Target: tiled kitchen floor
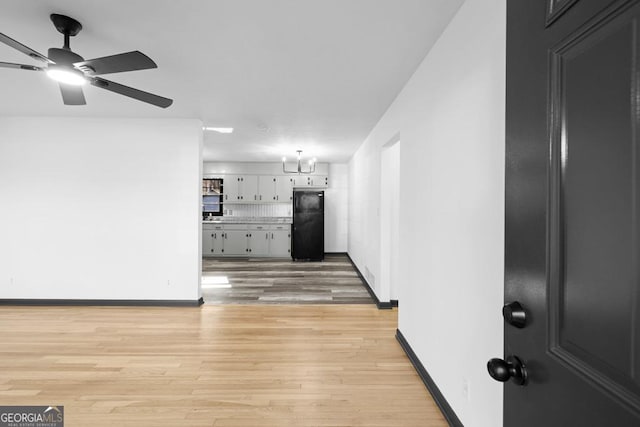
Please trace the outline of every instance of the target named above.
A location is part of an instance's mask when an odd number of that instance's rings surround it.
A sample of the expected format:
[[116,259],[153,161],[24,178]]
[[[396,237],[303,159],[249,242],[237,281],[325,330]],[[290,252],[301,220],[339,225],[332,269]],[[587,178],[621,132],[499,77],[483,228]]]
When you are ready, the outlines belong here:
[[203,298],[206,304],[373,304],[371,297],[346,255],[338,254],[326,255],[323,262],[294,262],[289,259],[257,258],[245,259],[215,258],[203,258]]

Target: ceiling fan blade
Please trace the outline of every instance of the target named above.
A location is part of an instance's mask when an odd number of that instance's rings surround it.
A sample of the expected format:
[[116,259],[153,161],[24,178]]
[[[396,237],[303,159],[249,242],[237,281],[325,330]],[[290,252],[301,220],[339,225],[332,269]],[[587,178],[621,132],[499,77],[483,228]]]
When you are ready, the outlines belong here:
[[14,63],[0,62],[0,67],[5,68],[12,68],[28,70],[35,71],[44,71],[44,69],[40,67],[30,65],[20,64]]
[[134,51],[125,53],[87,60],[75,63],[73,65],[91,75],[99,75],[129,71],[157,68],[156,63],[144,54],[138,51]]
[[48,63],[55,63],[43,55],[32,49],[5,35],[5,34],[0,33],[0,42],[1,42],[29,56],[35,59]]
[[86,105],[85,98],[83,94],[82,88],[78,86],[74,86],[60,83],[59,85],[63,99],[64,105]]
[[89,77],[88,79],[93,86],[104,89],[126,96],[163,108],[169,107],[173,102],[173,100],[149,93],[97,77]]

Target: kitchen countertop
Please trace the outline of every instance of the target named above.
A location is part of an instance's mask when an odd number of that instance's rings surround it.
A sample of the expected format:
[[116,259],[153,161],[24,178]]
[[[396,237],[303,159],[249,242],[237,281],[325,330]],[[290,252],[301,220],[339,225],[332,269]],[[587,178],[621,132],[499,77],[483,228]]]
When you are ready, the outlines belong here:
[[292,224],[292,217],[214,217],[214,220],[203,220],[201,224]]

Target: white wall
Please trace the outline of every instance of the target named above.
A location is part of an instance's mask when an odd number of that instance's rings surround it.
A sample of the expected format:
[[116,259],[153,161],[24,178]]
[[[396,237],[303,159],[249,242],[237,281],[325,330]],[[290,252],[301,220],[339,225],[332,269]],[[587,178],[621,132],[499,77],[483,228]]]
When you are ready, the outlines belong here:
[[196,120],[153,120],[54,118],[1,118],[0,124],[0,298],[63,299],[197,300],[200,296],[200,188],[202,140],[201,123]]
[[[401,141],[399,214],[400,218],[399,328],[464,425],[490,427],[502,425],[502,385],[490,379],[486,371],[486,360],[502,353],[502,321],[500,313],[503,299],[505,54],[505,0],[467,0],[420,66],[350,162],[349,221],[349,252],[363,274],[374,279],[372,286],[378,295],[389,295],[375,280],[380,272],[380,212],[378,204],[382,147],[398,135]],[[468,397],[463,393],[465,381],[470,385]]]

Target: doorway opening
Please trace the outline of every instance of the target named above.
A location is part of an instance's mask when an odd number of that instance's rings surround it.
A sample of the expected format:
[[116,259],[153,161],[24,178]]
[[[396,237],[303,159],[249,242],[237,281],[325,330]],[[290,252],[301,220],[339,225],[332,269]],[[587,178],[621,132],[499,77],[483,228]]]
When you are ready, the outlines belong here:
[[399,232],[400,172],[400,136],[396,135],[393,139],[382,147],[381,158],[380,209],[380,256],[381,290],[380,301],[388,301],[397,304],[400,295],[399,284],[399,263],[400,255]]

